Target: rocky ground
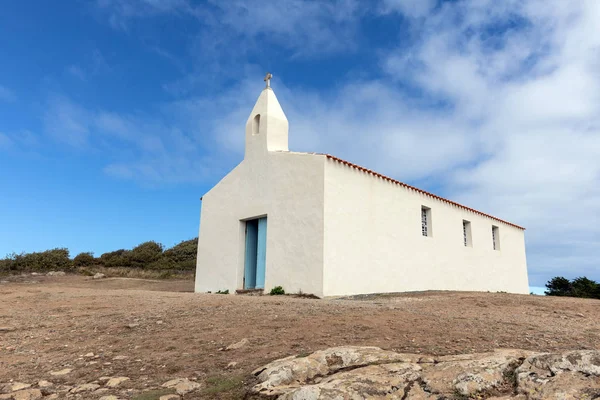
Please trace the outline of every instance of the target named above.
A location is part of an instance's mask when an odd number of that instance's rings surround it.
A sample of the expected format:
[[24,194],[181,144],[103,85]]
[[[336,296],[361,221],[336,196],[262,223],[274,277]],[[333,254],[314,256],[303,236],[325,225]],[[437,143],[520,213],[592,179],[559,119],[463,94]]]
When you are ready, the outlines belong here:
[[[239,398],[264,394],[253,390],[263,379],[252,372],[275,360],[293,355],[301,359],[316,351],[338,346],[375,346],[390,352],[412,354],[432,362],[406,362],[414,366],[396,372],[410,375],[410,368],[429,369],[430,364],[437,365],[441,356],[491,352],[498,349],[521,349],[517,361],[524,364],[529,352],[550,352],[564,354],[572,350],[600,350],[600,301],[592,300],[486,293],[435,292],[325,300],[267,296],[257,297],[190,293],[194,284],[189,281],[149,281],[129,279],[97,279],[75,276],[27,276],[0,280],[0,399],[174,399]],[[472,396],[455,392],[456,399]],[[312,378],[302,384],[313,385],[317,382]],[[473,397],[490,397],[487,392]]]
[[252,372],[260,381],[250,391],[260,397],[283,400],[318,399],[326,400],[380,398],[409,400],[474,399],[518,399],[522,400],[567,399],[600,399],[600,350],[579,350],[560,353],[538,353],[520,350],[499,350],[490,353],[443,356],[436,357],[397,353],[373,347],[355,347],[345,346],[318,351],[305,357],[289,357],[275,361]]

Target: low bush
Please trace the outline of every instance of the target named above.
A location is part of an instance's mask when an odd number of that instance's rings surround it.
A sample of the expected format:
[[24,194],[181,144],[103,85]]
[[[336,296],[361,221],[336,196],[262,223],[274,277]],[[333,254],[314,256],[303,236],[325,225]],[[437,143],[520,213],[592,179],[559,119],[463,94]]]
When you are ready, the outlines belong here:
[[285,292],[282,286],[275,286],[277,287],[272,288],[270,292],[270,295],[285,295]]
[[196,263],[198,239],[194,238],[180,243],[170,248],[165,250],[162,244],[154,241],[149,241],[142,243],[130,250],[122,249],[104,253],[97,258],[90,252],[79,253],[72,261],[69,256],[69,250],[65,248],[60,248],[39,252],[17,254],[13,253],[0,260],[0,274],[7,275],[24,272],[71,271],[75,269],[80,272],[104,269],[112,270],[111,276],[123,276],[138,277],[142,275],[139,271],[130,274],[122,269],[150,271],[146,276],[156,278],[167,278],[183,276],[187,279],[191,273],[195,272]]
[[169,249],[164,250],[163,245],[157,242],[151,241],[145,242],[135,247],[131,250],[122,249],[115,251],[102,254],[98,261],[99,265],[109,268],[137,268],[161,271],[165,270],[176,271],[194,271],[196,266],[197,247],[198,239],[194,239],[183,241]]
[[194,238],[194,239],[183,241],[169,249],[165,250],[162,255],[161,260],[164,266],[171,269],[186,270],[195,270],[198,244],[198,238]]
[[162,244],[153,241],[149,241],[141,244],[135,247],[130,251],[126,253],[126,258],[128,258],[129,264],[128,266],[132,268],[146,268],[154,262],[160,259],[163,253],[163,248]]
[[128,263],[126,254],[128,253],[128,250],[122,249],[114,251],[105,253],[100,256],[99,260],[99,264],[105,267],[126,267]]
[[12,273],[19,272],[45,272],[55,270],[69,271],[73,269],[73,264],[69,256],[69,250],[64,248],[58,248],[41,252],[24,253],[18,254],[14,253],[7,256],[0,264],[0,269],[4,272]]
[[84,252],[79,254],[73,259],[73,263],[74,267],[84,267],[91,266],[95,264],[95,259],[92,252]]

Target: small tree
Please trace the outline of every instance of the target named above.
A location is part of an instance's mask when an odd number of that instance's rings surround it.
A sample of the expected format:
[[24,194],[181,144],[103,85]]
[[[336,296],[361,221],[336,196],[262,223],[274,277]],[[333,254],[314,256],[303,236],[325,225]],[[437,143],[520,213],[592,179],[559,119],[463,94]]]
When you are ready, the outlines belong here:
[[554,277],[545,285],[547,289],[545,292],[546,295],[551,296],[570,296],[572,291],[571,282],[567,279],[563,277]]
[[95,264],[95,259],[92,252],[83,252],[79,254],[73,259],[73,265],[76,267],[83,267],[90,266]]
[[596,282],[585,277],[578,277],[571,282],[572,292],[573,297],[591,298],[598,298],[598,290],[600,285]]
[[583,298],[595,298],[600,299],[600,284],[585,277],[579,277],[571,281],[563,277],[555,277],[546,284],[546,289],[545,294],[549,296],[567,296]]

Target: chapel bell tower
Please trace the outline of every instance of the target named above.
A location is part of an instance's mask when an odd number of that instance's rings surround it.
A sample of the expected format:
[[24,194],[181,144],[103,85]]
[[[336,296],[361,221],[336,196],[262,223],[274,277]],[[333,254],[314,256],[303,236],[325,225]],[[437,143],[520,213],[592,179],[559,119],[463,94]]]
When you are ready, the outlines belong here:
[[246,140],[245,149],[245,159],[264,156],[269,151],[289,151],[288,146],[288,132],[289,126],[288,121],[270,85],[271,74],[268,72],[264,79],[266,86],[261,93],[247,121],[245,131]]

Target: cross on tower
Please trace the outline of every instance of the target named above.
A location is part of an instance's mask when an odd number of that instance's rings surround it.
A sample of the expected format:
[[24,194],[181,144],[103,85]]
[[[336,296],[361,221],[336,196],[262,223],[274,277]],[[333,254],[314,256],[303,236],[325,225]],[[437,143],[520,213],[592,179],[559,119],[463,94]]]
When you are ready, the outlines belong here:
[[272,74],[268,72],[265,77],[264,80],[266,83],[266,88],[270,88],[270,81],[272,77]]

